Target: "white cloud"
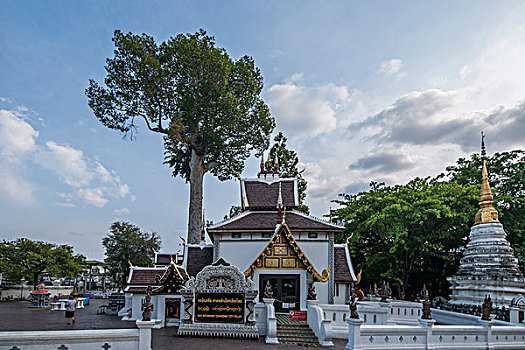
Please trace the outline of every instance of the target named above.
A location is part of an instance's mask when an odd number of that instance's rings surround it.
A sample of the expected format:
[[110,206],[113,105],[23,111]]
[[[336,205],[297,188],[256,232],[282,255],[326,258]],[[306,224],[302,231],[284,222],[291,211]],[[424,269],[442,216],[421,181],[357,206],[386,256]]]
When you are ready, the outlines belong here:
[[402,72],[403,64],[401,59],[390,59],[392,60],[385,61],[381,63],[380,67],[377,72],[378,73],[383,74],[388,77],[396,75],[399,76],[404,75],[404,72]]
[[76,207],[76,205],[72,203],[68,202],[59,202],[55,203],[56,206],[70,208]]
[[123,208],[121,209],[117,209],[113,210],[113,213],[117,215],[117,216],[121,216],[127,214],[131,213],[129,212],[131,211],[127,208]]
[[18,158],[23,155],[31,152],[36,149],[36,143],[35,141],[39,134],[27,121],[23,119],[21,114],[16,111],[4,110],[0,110],[0,156],[10,161],[18,161]]
[[[100,162],[85,155],[83,151],[66,144],[60,144],[51,140],[46,141],[43,146],[36,143],[39,133],[28,121],[29,108],[23,106],[14,106],[10,110],[0,109],[0,168],[3,181],[0,185],[0,192],[6,197],[17,203],[27,205],[36,201],[33,195],[33,185],[19,175],[19,170],[32,165],[31,162],[58,175],[61,181],[65,184],[76,189],[75,195],[62,192],[56,193],[61,200],[54,205],[65,207],[74,207],[73,198],[80,199],[86,203],[102,208],[109,200],[108,198],[123,198],[130,194],[130,189],[128,185],[123,183],[116,173],[105,168]],[[0,102],[7,102],[14,104],[10,99],[2,98]]]
[[85,189],[80,189],[77,191],[77,195],[87,203],[95,206],[99,208],[103,208],[108,201],[108,199],[104,197],[104,189],[102,188],[87,188]]
[[272,86],[267,90],[266,95],[272,113],[276,118],[277,126],[288,134],[296,136],[301,135],[313,137],[333,131],[337,126],[337,121],[336,112],[351,101],[351,96],[346,86],[337,86],[330,84],[314,87],[299,85],[295,83],[301,75],[295,74],[287,80],[290,82],[283,84],[276,84]]
[[0,182],[0,194],[4,195],[0,197],[0,198],[4,197],[17,204],[24,206],[28,206],[36,202],[33,193],[33,185],[24,180],[19,176],[14,175],[6,168],[0,168],[0,176],[2,180]]
[[53,141],[49,141],[45,143],[47,149],[41,150],[35,158],[36,163],[45,168],[57,173],[66,184],[72,187],[79,187],[88,185],[94,177],[97,172],[99,172],[97,164],[94,169],[90,169],[85,159],[82,151],[74,148],[67,144],[61,145]]

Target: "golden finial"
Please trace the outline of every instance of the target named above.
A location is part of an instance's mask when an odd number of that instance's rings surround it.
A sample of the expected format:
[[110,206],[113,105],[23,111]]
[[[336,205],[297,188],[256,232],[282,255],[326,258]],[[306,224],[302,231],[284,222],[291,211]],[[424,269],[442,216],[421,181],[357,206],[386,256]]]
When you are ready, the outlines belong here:
[[130,267],[134,267],[133,266],[129,259],[128,258],[128,263]]
[[498,214],[497,210],[493,206],[494,201],[489,182],[488,173],[486,165],[486,153],[484,140],[485,136],[482,131],[481,153],[482,159],[482,181],[480,194],[479,203],[480,208],[476,214],[475,221],[474,225],[489,223],[499,223]]
[[286,207],[284,207],[282,218],[282,224],[283,224],[287,223],[285,221],[286,217],[285,219],[286,215]]

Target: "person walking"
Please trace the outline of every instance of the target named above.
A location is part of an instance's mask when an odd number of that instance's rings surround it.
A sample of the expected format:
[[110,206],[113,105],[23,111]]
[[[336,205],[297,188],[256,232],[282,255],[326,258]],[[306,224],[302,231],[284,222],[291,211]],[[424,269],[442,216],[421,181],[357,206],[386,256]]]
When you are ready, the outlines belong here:
[[76,304],[77,302],[74,298],[74,296],[70,295],[66,305],[66,309],[65,316],[67,319],[67,324],[69,325],[72,319],[73,324],[74,322],[75,324],[75,320],[74,316],[76,308]]

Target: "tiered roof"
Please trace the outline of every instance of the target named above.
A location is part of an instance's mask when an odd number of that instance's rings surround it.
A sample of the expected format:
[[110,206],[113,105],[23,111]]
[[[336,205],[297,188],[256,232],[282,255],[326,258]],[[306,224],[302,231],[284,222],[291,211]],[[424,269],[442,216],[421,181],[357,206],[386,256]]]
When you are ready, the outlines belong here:
[[[278,216],[277,211],[246,211],[238,215],[208,228],[208,232],[225,232],[253,230],[262,231],[274,231],[277,224]],[[289,228],[293,231],[328,231],[332,232],[337,231],[342,231],[344,227],[330,223],[318,218],[313,217],[297,211],[286,212],[286,222]]]

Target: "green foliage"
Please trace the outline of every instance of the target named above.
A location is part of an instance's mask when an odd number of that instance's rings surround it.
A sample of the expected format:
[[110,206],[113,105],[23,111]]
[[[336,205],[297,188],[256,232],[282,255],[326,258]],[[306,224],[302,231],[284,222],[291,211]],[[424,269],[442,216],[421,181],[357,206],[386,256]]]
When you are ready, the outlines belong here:
[[447,294],[448,286],[445,278],[456,272],[460,256],[460,249],[465,243],[477,209],[477,198],[479,194],[479,186],[469,185],[462,186],[454,182],[442,182],[428,178],[424,179],[416,178],[405,185],[389,186],[372,182],[370,190],[356,195],[341,195],[343,199],[335,201],[343,207],[334,211],[336,219],[345,222],[345,231],[335,239],[339,242],[344,242],[348,236],[353,261],[358,270],[363,269],[362,283],[366,286],[385,279],[396,284],[398,297],[413,298],[425,283],[435,295]]
[[85,264],[85,256],[78,254],[74,254],[72,246],[66,245],[57,245],[41,241],[33,241],[26,238],[20,238],[13,241],[7,241],[5,240],[0,243],[0,269],[7,279],[13,281],[18,281],[23,278],[32,282],[35,286],[38,282],[40,276],[44,273],[58,277],[67,277],[72,278],[77,276],[82,270]]
[[274,137],[274,143],[270,150],[269,156],[269,160],[273,162],[276,154],[279,161],[280,171],[280,177],[287,178],[298,178],[298,189],[300,206],[297,209],[309,215],[309,208],[303,203],[306,197],[307,182],[301,175],[301,173],[297,167],[299,160],[298,156],[296,152],[287,148],[286,145],[287,139],[281,131]]
[[244,169],[244,162],[253,149],[259,154],[268,147],[270,135],[274,127],[275,122],[261,96],[263,81],[260,71],[255,65],[253,58],[246,55],[234,61],[223,48],[216,47],[214,39],[202,29],[194,34],[180,34],[158,45],[151,36],[115,31],[113,41],[115,45],[114,58],[107,58],[105,87],[91,79],[86,90],[89,105],[98,119],[107,127],[132,137],[137,127],[136,119],[142,120],[149,130],[163,135],[165,146],[165,163],[173,168],[173,175],[183,177],[190,185],[189,242],[198,242],[200,236],[202,200],[202,180],[205,173],[210,172],[221,180],[228,179]]
[[[489,179],[492,190],[496,193],[495,201],[500,212],[500,220],[508,234],[507,238],[514,248],[516,256],[520,262],[521,269],[525,274],[525,151],[521,150],[515,150],[508,152],[496,153],[491,157],[486,158]],[[462,185],[480,183],[481,179],[481,172],[482,160],[478,154],[472,154],[470,159],[460,158],[455,165],[446,168],[447,172],[446,176]],[[444,173],[439,177],[445,177]]]
[[102,243],[106,250],[105,253],[106,257],[104,260],[107,266],[110,276],[121,286],[123,286],[130,270],[130,263],[136,266],[153,266],[155,251],[159,251],[161,244],[160,237],[155,233],[143,232],[138,227],[126,222],[114,222],[111,226],[109,235],[103,238]]

